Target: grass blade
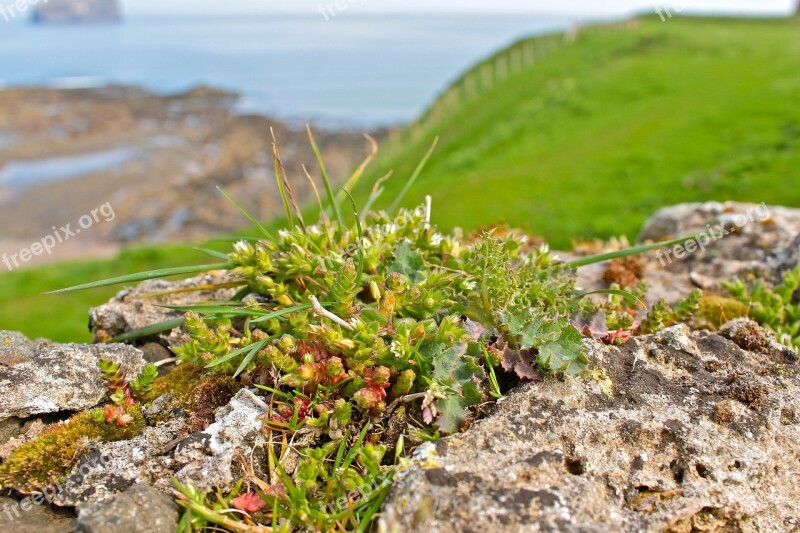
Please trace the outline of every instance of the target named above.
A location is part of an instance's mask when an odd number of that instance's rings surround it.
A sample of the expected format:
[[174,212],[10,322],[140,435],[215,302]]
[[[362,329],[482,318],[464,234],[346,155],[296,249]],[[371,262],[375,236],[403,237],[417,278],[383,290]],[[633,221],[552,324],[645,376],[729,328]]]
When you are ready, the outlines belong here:
[[[352,191],[360,180],[366,169],[376,156],[378,152],[378,145],[374,138],[367,134],[363,136],[369,141],[371,149],[370,153],[351,176],[345,184],[343,188],[348,191]],[[344,201],[344,196],[341,190],[337,197],[337,201]]]
[[230,263],[219,263],[185,267],[181,267],[161,269],[117,277],[47,292],[43,294],[57,294],[89,289],[105,287],[121,284],[130,283],[134,283],[148,280],[180,275],[195,274],[207,272],[213,270],[229,270],[235,266]]
[[227,261],[229,259],[228,254],[214,250],[209,249],[200,247],[193,247],[194,250],[201,252],[213,257]]
[[310,126],[307,125],[307,130],[310,143],[318,163],[323,181],[331,208],[337,220],[341,226],[344,226],[342,214],[332,189],[330,183],[321,153],[318,146],[315,141]]
[[420,162],[411,176],[406,182],[403,188],[389,208],[388,210],[390,213],[396,211],[408,191],[417,179],[425,167],[428,161],[432,155],[439,141],[439,137],[436,137],[428,151]]
[[[273,318],[278,318],[293,312],[306,310],[311,309],[312,305],[309,303],[307,304],[301,304],[296,306],[275,311],[259,317],[251,321],[252,324],[270,320]],[[320,305],[333,305],[332,303],[328,302],[324,302]]]
[[359,242],[358,253],[358,266],[357,277],[355,283],[357,289],[361,288],[361,282],[363,273],[364,261],[363,238],[363,230],[355,201],[350,193],[346,189],[342,188],[342,190],[350,200],[352,206],[357,228]]
[[567,262],[567,265],[572,268],[576,268],[619,258],[637,255],[650,251],[681,244],[700,237],[703,235],[695,235],[647,245],[637,246],[617,251],[593,255]]
[[280,158],[276,137],[273,128],[269,128],[272,138],[272,143],[275,172],[289,223],[290,228],[294,228],[294,220],[292,216],[292,210],[293,208],[298,218],[299,224],[305,232],[305,225],[301,211],[296,201],[283,164]]
[[252,215],[242,206],[238,202],[225,192],[222,188],[218,186],[217,188],[223,195],[229,201],[247,218],[257,227],[266,238],[273,242],[277,242],[267,229]]
[[260,310],[238,307],[227,305],[192,305],[184,306],[164,305],[159,307],[185,312],[193,311],[200,314],[223,316],[243,316],[260,317],[264,315],[264,311]]
[[114,337],[104,343],[120,343],[144,337],[146,337],[170,331],[174,329],[182,326],[184,322],[184,318],[177,318],[156,324],[136,329]]
[[362,213],[363,218],[368,214],[374,203],[380,196],[384,192],[385,188],[381,186],[383,182],[389,179],[392,175],[393,171],[391,171],[384,176],[376,180],[370,195],[366,203],[365,204]]

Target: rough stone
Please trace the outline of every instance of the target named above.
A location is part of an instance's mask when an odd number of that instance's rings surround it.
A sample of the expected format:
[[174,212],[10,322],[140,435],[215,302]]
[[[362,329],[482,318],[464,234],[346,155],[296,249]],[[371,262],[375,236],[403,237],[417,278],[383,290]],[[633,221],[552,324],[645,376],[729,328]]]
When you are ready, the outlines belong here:
[[[649,304],[662,297],[672,304],[683,298],[695,288],[713,292],[725,292],[720,282],[751,274],[778,283],[784,273],[800,266],[800,209],[730,202],[722,203],[710,202],[674,205],[661,209],[645,223],[638,239],[641,243],[657,242],[684,236],[706,234],[711,236],[709,241],[698,241],[694,245],[683,246],[680,258],[676,257],[674,248],[648,254],[643,277],[650,288],[647,297]],[[603,281],[603,276],[611,263],[606,262],[581,268],[578,273],[578,285],[586,290],[606,289],[609,283]],[[563,254],[568,259],[573,254]]]
[[[229,300],[235,293],[236,289],[215,289],[150,296],[156,294],[179,290],[223,284],[230,281],[225,271],[217,271],[176,282],[161,280],[151,280],[134,287],[124,289],[107,303],[90,310],[90,326],[95,334],[95,340],[105,340],[133,330],[180,318],[184,313],[161,307],[165,305],[190,305],[208,301]],[[173,330],[153,337],[160,342],[170,347],[181,341],[179,330]]]
[[135,485],[123,493],[119,494],[108,500],[91,505],[79,508],[76,533],[172,533],[176,530],[179,517],[178,508],[174,501],[168,496],[153,488],[145,485]]
[[[492,414],[465,432],[417,449],[414,464],[400,475],[385,505],[382,525],[389,531],[461,532],[482,531],[793,531],[800,519],[800,490],[795,479],[800,467],[800,426],[794,413],[800,412],[800,383],[797,363],[788,363],[778,354],[745,351],[728,339],[706,332],[690,333],[684,326],[676,326],[654,336],[636,338],[619,348],[590,343],[591,357],[615,384],[610,398],[595,381],[567,378],[520,386],[499,402]],[[719,411],[727,415],[718,422]]]
[[96,406],[103,398],[107,391],[97,365],[98,359],[105,358],[119,363],[124,371],[130,375],[137,375],[145,364],[141,351],[129,346],[120,344],[96,345],[60,344],[44,340],[30,341],[19,333],[1,331],[0,337],[0,421],[13,417],[26,418],[34,415],[67,411],[80,411]]
[[76,528],[76,521],[74,515],[69,510],[54,510],[44,505],[31,505],[25,504],[24,511],[20,501],[10,498],[0,496],[0,531],[19,533],[73,533]]
[[800,266],[800,209],[730,202],[722,203],[710,202],[706,203],[682,204],[661,209],[645,224],[639,237],[640,242],[654,241],[704,233],[714,236],[699,249],[694,252],[687,246],[685,258],[676,258],[674,252],[669,255],[653,256],[646,278],[651,286],[657,287],[673,302],[694,288],[716,291],[721,290],[720,281],[751,274],[777,282],[785,271]]
[[148,484],[164,492],[170,492],[173,477],[204,490],[214,487],[229,487],[247,474],[241,463],[244,459],[258,474],[262,474],[257,465],[266,464],[266,441],[261,433],[262,421],[258,416],[264,413],[264,405],[250,389],[243,389],[236,394],[228,404],[217,410],[214,423],[201,432],[184,435],[185,419],[176,418],[153,427],[146,427],[142,434],[130,440],[96,445],[73,470],[54,500],[60,506],[73,506],[101,501],[136,484]]

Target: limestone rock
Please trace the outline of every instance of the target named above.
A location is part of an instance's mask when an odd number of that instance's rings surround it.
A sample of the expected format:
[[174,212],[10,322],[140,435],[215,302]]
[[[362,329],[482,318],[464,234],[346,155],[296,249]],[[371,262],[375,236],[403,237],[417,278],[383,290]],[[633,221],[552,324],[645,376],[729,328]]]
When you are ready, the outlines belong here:
[[613,380],[612,397],[606,396],[597,382],[570,378],[521,385],[498,403],[492,414],[463,433],[417,449],[415,464],[399,476],[386,503],[382,523],[387,531],[464,532],[491,531],[788,531],[800,524],[800,488],[795,480],[800,467],[800,388],[797,359],[782,351],[766,353],[745,351],[729,340],[707,332],[690,333],[684,326],[676,326],[654,336],[636,338],[618,348],[591,343],[591,357]]
[[639,241],[657,241],[689,235],[707,234],[710,238],[700,239],[693,244],[667,250],[653,254],[646,278],[648,282],[671,301],[675,301],[694,288],[716,291],[721,289],[719,282],[751,274],[777,282],[785,271],[800,266],[800,209],[730,202],[722,203],[707,203],[682,204],[661,209],[646,222],[639,237]]
[[[185,289],[210,286],[230,282],[226,271],[216,271],[177,282],[161,280],[148,281],[134,287],[124,289],[107,303],[90,310],[90,327],[95,333],[96,341],[111,338],[133,330],[161,323],[169,320],[180,319],[184,313],[160,307],[166,305],[190,305],[208,301],[217,301],[230,299],[235,293],[236,289],[205,290],[167,294],[154,297],[142,298],[145,296]],[[179,341],[180,337],[177,329],[157,336],[162,343],[172,346]]]
[[248,389],[243,389],[236,394],[228,404],[217,410],[215,422],[203,431],[189,435],[183,435],[184,419],[177,417],[153,427],[146,427],[142,434],[130,440],[100,444],[80,460],[56,496],[55,503],[61,506],[72,506],[103,501],[136,484],[148,484],[166,493],[171,490],[173,476],[183,483],[190,483],[202,490],[218,487],[229,487],[246,475],[240,464],[244,457],[254,466],[257,474],[262,474],[256,466],[266,464],[266,441],[261,432],[263,422],[259,417],[264,411],[264,404]]
[[31,500],[24,503],[11,498],[0,496],[0,531],[19,533],[71,533],[75,531],[76,521],[73,514],[65,510],[55,511],[42,504],[33,504]]
[[117,362],[128,375],[137,375],[145,364],[141,351],[130,346],[119,344],[98,345],[60,344],[44,340],[32,341],[15,332],[0,332],[0,414],[0,421],[13,417],[26,418],[34,415],[67,411],[79,411],[94,407],[100,402],[107,392],[97,365],[98,360],[104,358]]
[[[730,202],[707,202],[675,205],[661,209],[645,223],[639,237],[639,242],[656,242],[684,236],[707,234],[708,238],[699,239],[693,243],[648,253],[644,276],[650,288],[648,295],[649,304],[662,297],[672,304],[683,298],[694,288],[715,292],[725,292],[720,282],[752,274],[775,283],[780,281],[784,273],[800,266],[800,209]],[[609,285],[601,279],[610,262],[582,267],[579,271],[578,285],[587,290],[605,289]]]
[[149,486],[143,485],[135,485],[123,493],[117,495],[107,501],[80,508],[78,516],[77,533],[172,533],[176,530],[179,517],[177,504],[170,497]]

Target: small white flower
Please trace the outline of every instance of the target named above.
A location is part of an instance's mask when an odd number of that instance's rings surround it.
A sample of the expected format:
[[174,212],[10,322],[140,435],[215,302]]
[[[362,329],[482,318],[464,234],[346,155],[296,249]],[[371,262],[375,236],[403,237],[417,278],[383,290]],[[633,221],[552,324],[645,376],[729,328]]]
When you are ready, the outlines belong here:
[[252,245],[248,241],[242,240],[234,243],[234,248],[235,252],[241,255],[248,255],[254,252]]

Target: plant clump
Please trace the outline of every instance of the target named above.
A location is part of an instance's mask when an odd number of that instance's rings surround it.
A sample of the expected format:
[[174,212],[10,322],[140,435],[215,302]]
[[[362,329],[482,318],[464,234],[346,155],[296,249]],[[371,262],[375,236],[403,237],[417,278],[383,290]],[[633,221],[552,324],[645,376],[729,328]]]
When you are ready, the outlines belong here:
[[733,298],[747,308],[747,314],[761,325],[773,332],[781,343],[797,351],[800,347],[800,299],[797,294],[800,287],[800,268],[785,273],[783,282],[771,288],[763,279],[756,279],[749,283],[741,279],[737,279],[730,283],[723,283],[724,287],[728,290]]
[[[268,480],[257,479],[252,469],[238,485],[206,494],[189,485],[176,484],[176,495],[184,510],[181,531],[218,527],[234,531],[366,530],[379,509],[398,464],[404,463],[407,447],[464,430],[488,402],[503,395],[499,383],[523,379],[553,379],[566,375],[597,379],[609,395],[614,384],[587,359],[587,342],[623,343],[633,335],[655,331],[690,316],[701,298],[697,292],[673,309],[661,304],[640,321],[644,282],[627,291],[615,286],[600,292],[609,298],[598,304],[576,285],[576,268],[685,242],[688,238],[583,257],[565,264],[544,246],[530,247],[521,233],[485,231],[467,241],[457,232],[443,234],[431,222],[431,202],[414,209],[396,209],[431,155],[432,147],[387,211],[368,210],[360,216],[351,197],[352,217],[347,224],[340,205],[350,193],[333,194],[321,157],[319,164],[329,204],[326,210],[320,202],[319,222],[310,226],[298,208],[275,147],[275,170],[289,225],[275,236],[230,198],[262,233],[262,238],[239,240],[221,264],[169,269],[121,277],[63,290],[90,288],[224,268],[240,291],[229,301],[182,306],[185,343],[174,348],[180,364],[177,371],[197,379],[205,371],[241,386],[258,386],[264,395],[263,431],[269,443]],[[194,405],[190,387],[169,377],[153,382],[145,394],[150,399],[170,391],[180,403]],[[107,378],[120,407],[137,394],[134,381],[126,386],[110,371]],[[142,335],[172,330],[174,323],[144,327]],[[383,190],[378,182],[366,205],[371,206]],[[355,184],[363,170],[363,164],[347,184]],[[309,134],[316,155],[320,152]]]
[[[232,505],[252,514],[247,523],[281,520],[296,527],[321,530],[358,528],[370,520],[386,491],[359,491],[341,501],[351,488],[373,485],[392,476],[392,464],[402,459],[403,439],[426,440],[461,431],[491,397],[501,396],[496,373],[506,371],[520,379],[538,379],[562,374],[593,377],[583,342],[593,334],[577,326],[594,316],[598,327],[606,331],[606,342],[618,343],[643,330],[635,319],[638,296],[611,288],[607,304],[596,304],[576,287],[575,267],[557,259],[545,246],[526,251],[524,237],[510,232],[501,236],[486,231],[471,242],[438,231],[430,222],[430,205],[392,215],[372,211],[349,226],[323,217],[318,225],[296,227],[262,239],[239,241],[228,258],[231,275],[243,285],[234,301],[184,307],[186,342],[174,350],[183,364],[199,367],[258,386],[267,393],[269,409],[263,414],[267,434],[313,435],[313,444],[299,451],[302,459],[293,471],[284,471],[280,453],[274,457],[271,481],[249,480],[254,489],[209,497],[183,485],[178,491],[189,524],[210,523],[231,527],[216,510]],[[700,299],[696,293],[675,309],[668,309],[648,327],[653,330],[688,316]],[[387,430],[400,413],[409,413],[410,430],[391,433]],[[388,448],[395,450],[395,461],[385,461]],[[348,457],[344,470],[334,465]],[[400,441],[385,442],[389,434]]]

